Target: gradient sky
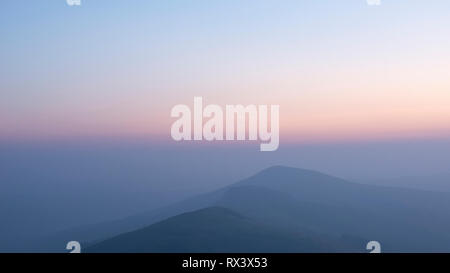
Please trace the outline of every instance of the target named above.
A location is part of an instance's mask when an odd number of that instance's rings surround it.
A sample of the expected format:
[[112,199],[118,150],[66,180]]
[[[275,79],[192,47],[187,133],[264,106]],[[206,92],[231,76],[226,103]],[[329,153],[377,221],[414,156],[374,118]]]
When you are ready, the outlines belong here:
[[0,139],[58,139],[100,137],[170,139],[170,108],[178,103],[192,105],[194,96],[203,96],[205,103],[224,104],[280,104],[281,140],[289,142],[450,137],[450,0],[382,0],[381,6],[368,6],[365,0],[263,1],[172,0],[168,1],[115,1],[83,0],[80,7],[69,7],[64,0],[32,1],[2,1],[0,12]]

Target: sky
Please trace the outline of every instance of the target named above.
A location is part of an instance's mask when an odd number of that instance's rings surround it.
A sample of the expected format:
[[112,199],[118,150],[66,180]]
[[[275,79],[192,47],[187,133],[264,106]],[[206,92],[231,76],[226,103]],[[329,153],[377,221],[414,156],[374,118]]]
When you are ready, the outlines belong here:
[[32,1],[19,0],[2,3],[0,16],[0,140],[28,140],[101,138],[142,139],[170,141],[171,109],[176,104],[192,105],[194,96],[202,96],[206,104],[280,104],[280,137],[283,142],[352,141],[416,138],[450,138],[450,51],[450,22],[448,1],[383,0],[379,6],[369,6],[365,0],[275,1],[107,1],[81,0],[81,6],[68,6],[64,0]]
[[[381,0],[380,6],[369,6],[365,0],[240,0],[161,0],[157,1],[81,0],[81,6],[68,6],[65,0],[8,0],[0,4],[0,205],[0,215],[7,225],[0,225],[0,244],[17,238],[105,220],[119,218],[162,206],[198,193],[216,189],[240,180],[270,166],[283,165],[316,170],[357,182],[365,182],[407,176],[449,175],[450,147],[450,0]],[[239,143],[177,143],[170,136],[172,107],[179,104],[193,105],[194,96],[202,96],[205,104],[263,104],[280,106],[280,148],[275,152],[259,152],[259,142],[246,145]],[[426,180],[423,188],[434,181]]]

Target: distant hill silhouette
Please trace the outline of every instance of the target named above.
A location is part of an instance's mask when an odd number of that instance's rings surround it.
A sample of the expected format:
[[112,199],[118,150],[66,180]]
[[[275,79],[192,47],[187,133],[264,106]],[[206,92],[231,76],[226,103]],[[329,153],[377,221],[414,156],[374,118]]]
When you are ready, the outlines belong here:
[[[171,238],[169,233],[163,233],[159,227],[173,228],[186,236],[200,236],[194,231],[203,229],[210,218],[227,228],[226,218],[229,223],[228,228],[234,230],[234,239],[248,236],[249,240],[263,236],[282,238],[290,237],[293,242],[303,241],[303,245],[296,248],[289,244],[284,244],[284,249],[274,242],[271,248],[266,244],[260,251],[315,251],[365,251],[365,243],[374,239],[381,243],[383,251],[402,252],[428,251],[433,252],[450,251],[450,194],[406,189],[367,185],[354,183],[314,171],[278,166],[266,169],[251,177],[216,191],[189,199],[164,208],[125,219],[79,230],[75,232],[63,234],[66,241],[70,238],[78,238],[85,243],[93,245],[91,250],[120,252],[125,251],[137,252],[141,251],[164,251],[169,252],[181,249],[188,252],[203,251],[222,251],[219,245],[214,246],[196,239],[197,245],[188,244],[181,245],[185,241],[177,239],[180,245],[173,241],[167,244],[167,248],[138,248],[137,238],[147,242],[163,242],[156,238]],[[222,242],[227,230],[212,224],[210,233],[205,233],[204,240]],[[240,251],[246,251],[238,241],[228,241]],[[125,245],[122,237],[137,243],[135,248]],[[249,225],[255,229],[253,235],[244,232]],[[203,211],[201,209],[218,206],[222,208]],[[192,214],[182,214],[194,210]]]
[[369,184],[378,185],[387,185],[399,187],[412,188],[422,190],[434,191],[443,192],[450,192],[450,173],[444,173],[442,174],[427,175],[421,176],[417,176],[395,177],[386,179],[372,180],[368,181]]

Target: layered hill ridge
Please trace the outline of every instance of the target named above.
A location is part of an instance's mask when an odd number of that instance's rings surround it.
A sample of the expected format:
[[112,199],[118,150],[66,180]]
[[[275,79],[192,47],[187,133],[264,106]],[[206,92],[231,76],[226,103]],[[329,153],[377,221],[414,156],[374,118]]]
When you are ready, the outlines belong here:
[[[90,245],[96,246],[103,251],[150,252],[154,251],[175,252],[181,249],[185,252],[229,250],[235,252],[245,252],[250,250],[238,241],[227,240],[229,248],[220,248],[222,244],[212,245],[205,242],[220,242],[224,238],[226,230],[214,225],[210,226],[211,231],[197,238],[196,229],[202,231],[205,223],[199,220],[198,215],[205,215],[202,209],[206,209],[208,219],[213,217],[217,223],[221,219],[228,219],[230,228],[237,227],[232,238],[253,237],[244,232],[249,225],[253,227],[256,239],[263,241],[264,236],[282,238],[289,235],[289,241],[298,242],[302,240],[307,248],[298,246],[294,247],[287,243],[282,248],[274,242],[272,250],[267,243],[260,251],[289,252],[313,252],[328,251],[332,252],[365,251],[365,242],[376,240],[381,243],[384,251],[403,252],[429,251],[433,252],[450,251],[450,194],[359,184],[310,170],[276,166],[264,170],[248,178],[224,188],[186,200],[164,208],[125,219],[77,231],[80,239]],[[174,220],[181,223],[173,226],[181,233],[196,239],[197,245],[188,244],[185,240],[179,240],[179,245],[172,242],[165,247],[155,248],[156,243],[150,248],[131,247],[134,243],[124,248],[124,243],[112,244],[127,234],[133,238],[139,238],[148,242],[157,238],[172,238],[170,234],[164,234],[156,228],[160,225],[167,225],[169,231]],[[226,220],[222,225],[226,226]]]

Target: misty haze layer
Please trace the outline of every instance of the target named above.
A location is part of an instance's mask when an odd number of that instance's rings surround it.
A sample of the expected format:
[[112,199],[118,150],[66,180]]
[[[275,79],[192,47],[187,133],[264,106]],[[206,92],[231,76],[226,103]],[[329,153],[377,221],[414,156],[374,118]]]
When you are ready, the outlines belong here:
[[[0,157],[0,188],[0,214],[2,221],[0,238],[3,246],[18,247],[25,241],[66,229],[124,217],[166,205],[196,194],[216,189],[249,176],[264,168],[275,165],[285,165],[318,170],[354,181],[371,181],[375,184],[394,177],[434,175],[448,172],[446,162],[450,162],[450,142],[442,140],[429,141],[410,141],[377,143],[286,145],[271,155],[257,151],[256,145],[228,144],[222,146],[213,144],[197,145],[176,145],[172,147],[152,143],[126,142],[97,143],[87,142],[73,143],[2,143]],[[421,188],[439,191],[449,191],[448,183],[440,179],[435,184],[433,180],[422,181]],[[408,187],[408,183],[404,182],[399,186]]]

